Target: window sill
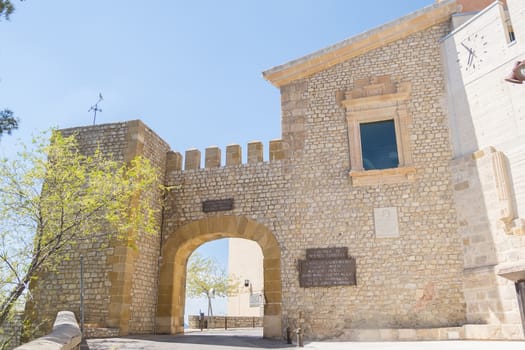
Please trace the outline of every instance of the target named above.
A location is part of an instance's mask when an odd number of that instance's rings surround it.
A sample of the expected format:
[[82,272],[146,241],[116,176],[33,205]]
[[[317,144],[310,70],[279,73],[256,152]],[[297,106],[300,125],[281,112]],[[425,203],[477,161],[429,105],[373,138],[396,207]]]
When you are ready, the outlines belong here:
[[376,170],[352,171],[349,174],[352,180],[352,185],[356,187],[376,185],[407,183],[415,182],[416,178],[416,169],[413,167],[399,167],[401,168],[396,168]]

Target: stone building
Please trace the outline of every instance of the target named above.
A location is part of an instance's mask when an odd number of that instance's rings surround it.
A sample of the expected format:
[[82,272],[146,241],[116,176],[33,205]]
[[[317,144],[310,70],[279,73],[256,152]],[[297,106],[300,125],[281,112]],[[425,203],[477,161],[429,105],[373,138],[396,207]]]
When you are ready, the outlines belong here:
[[231,278],[238,283],[236,293],[228,297],[227,306],[227,316],[249,316],[256,317],[264,315],[264,295],[263,256],[260,248],[256,242],[243,239],[229,239],[228,244],[228,272]]
[[[525,55],[525,6],[521,0],[507,0],[508,8],[498,1],[479,13],[461,13],[461,5],[475,12],[487,6],[484,2],[445,0],[334,45],[264,72],[263,76],[281,91],[282,139],[269,142],[270,160],[263,160],[263,145],[257,141],[247,145],[247,164],[241,164],[241,146],[233,145],[226,147],[226,164],[221,164],[221,150],[213,146],[205,150],[203,169],[200,150],[188,150],[183,158],[140,121],[67,129],[64,133],[78,132],[86,153],[98,146],[125,161],[141,153],[159,167],[160,181],[172,189],[166,196],[157,237],[139,235],[138,251],[102,237],[95,245],[80,247],[87,260],[86,324],[90,334],[183,333],[186,258],[201,244],[219,238],[234,237],[257,241],[263,254],[264,336],[282,337],[286,327],[302,327],[307,338],[372,339],[524,339],[519,297],[523,298],[523,268],[525,239],[521,217],[525,217],[523,120],[523,88],[503,81],[520,55]],[[33,284],[33,303],[27,308],[42,317],[53,317],[58,309],[78,310],[78,263],[72,260]],[[487,55],[475,69],[471,61],[486,51]],[[510,18],[514,40],[507,41]],[[144,200],[163,197],[162,193],[151,193]]]

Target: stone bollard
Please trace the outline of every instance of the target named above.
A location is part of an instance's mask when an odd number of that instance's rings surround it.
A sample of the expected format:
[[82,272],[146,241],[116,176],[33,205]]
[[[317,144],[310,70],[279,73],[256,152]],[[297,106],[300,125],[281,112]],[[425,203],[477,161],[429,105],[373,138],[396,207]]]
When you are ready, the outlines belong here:
[[297,338],[297,347],[304,347],[303,338],[303,332],[301,328],[297,328],[296,330]]

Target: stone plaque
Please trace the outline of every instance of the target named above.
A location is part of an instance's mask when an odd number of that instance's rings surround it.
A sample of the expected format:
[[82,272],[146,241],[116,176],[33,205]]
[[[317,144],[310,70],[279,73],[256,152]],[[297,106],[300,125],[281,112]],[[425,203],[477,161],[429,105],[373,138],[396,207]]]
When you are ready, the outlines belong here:
[[398,218],[397,211],[397,207],[386,207],[384,208],[374,208],[374,221],[376,238],[382,238],[399,237]]
[[234,199],[232,198],[228,198],[230,199],[212,200],[202,201],[202,211],[206,213],[211,212],[222,211],[226,211],[233,210]]
[[306,256],[306,260],[299,260],[299,279],[300,287],[324,287],[350,285],[356,285],[356,262],[354,258],[348,257],[347,248],[323,248],[307,249]]

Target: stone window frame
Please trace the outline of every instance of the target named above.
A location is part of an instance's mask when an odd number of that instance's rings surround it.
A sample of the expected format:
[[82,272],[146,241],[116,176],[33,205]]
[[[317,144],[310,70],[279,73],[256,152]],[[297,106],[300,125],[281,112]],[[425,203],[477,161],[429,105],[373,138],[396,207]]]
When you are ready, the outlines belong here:
[[[389,78],[372,78],[369,84],[359,89],[356,94],[356,89],[344,93],[344,98],[339,102],[346,110],[350,156],[350,175],[353,186],[365,186],[381,184],[390,184],[414,182],[416,177],[416,170],[413,166],[410,142],[409,127],[412,118],[408,112],[408,104],[411,92],[411,84],[407,82],[392,84]],[[365,123],[385,121],[387,120],[394,121],[399,164],[396,168],[364,170],[362,155],[360,128],[360,124]]]

